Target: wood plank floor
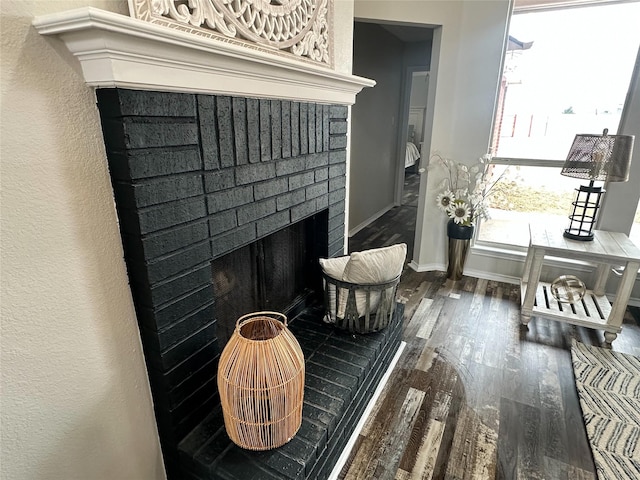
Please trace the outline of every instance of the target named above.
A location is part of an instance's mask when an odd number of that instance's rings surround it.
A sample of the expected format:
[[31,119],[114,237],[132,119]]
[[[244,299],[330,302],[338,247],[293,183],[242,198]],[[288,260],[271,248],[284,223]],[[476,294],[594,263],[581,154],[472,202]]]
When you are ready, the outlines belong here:
[[[594,466],[583,423],[570,360],[570,345],[573,338],[588,344],[602,345],[603,333],[534,317],[526,328],[519,324],[519,286],[467,277],[458,282],[449,282],[441,272],[419,273],[406,268],[398,290],[400,300],[406,304],[404,336],[407,345],[389,381],[366,423],[339,478],[347,480],[362,479],[504,479],[551,480],[596,479]],[[393,244],[401,241],[412,242],[415,206],[409,204],[393,210],[349,240],[351,251]],[[613,350],[640,355],[640,316],[637,309],[628,309],[621,334],[613,343]]]

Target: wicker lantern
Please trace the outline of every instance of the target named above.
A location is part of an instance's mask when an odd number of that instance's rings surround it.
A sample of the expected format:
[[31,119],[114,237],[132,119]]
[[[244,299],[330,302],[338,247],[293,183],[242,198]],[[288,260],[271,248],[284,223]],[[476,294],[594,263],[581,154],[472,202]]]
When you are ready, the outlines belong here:
[[287,327],[287,319],[285,315],[275,312],[255,312],[239,318],[235,330],[221,354],[217,379],[226,430],[231,440],[240,447],[251,450],[267,450],[281,446],[293,438],[301,425],[305,374],[304,357],[299,344]]

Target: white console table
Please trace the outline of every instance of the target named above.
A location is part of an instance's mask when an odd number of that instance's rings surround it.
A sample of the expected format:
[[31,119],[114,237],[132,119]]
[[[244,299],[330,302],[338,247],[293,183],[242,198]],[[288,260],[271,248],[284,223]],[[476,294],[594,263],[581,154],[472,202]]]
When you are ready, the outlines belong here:
[[[630,295],[640,266],[640,250],[625,234],[617,232],[594,231],[594,241],[577,241],[563,237],[561,229],[546,229],[542,226],[531,224],[530,229],[530,241],[521,282],[521,320],[526,326],[532,316],[536,316],[596,329],[604,330],[605,342],[610,345],[621,330],[621,326]],[[587,291],[582,300],[573,304],[558,302],[551,294],[550,283],[540,282],[540,276],[545,256],[576,259],[597,263],[596,280],[593,289]],[[625,266],[613,304],[610,304],[605,295],[605,287],[611,266]]]

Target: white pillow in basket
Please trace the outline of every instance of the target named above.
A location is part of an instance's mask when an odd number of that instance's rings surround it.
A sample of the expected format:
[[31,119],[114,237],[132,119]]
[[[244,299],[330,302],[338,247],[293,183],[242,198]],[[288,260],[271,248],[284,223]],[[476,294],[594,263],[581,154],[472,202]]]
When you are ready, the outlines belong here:
[[[320,257],[319,262],[324,273],[337,280],[341,280],[346,266],[350,258],[349,256],[341,256],[343,257],[329,258],[325,259]],[[335,323],[336,313],[335,307],[336,301],[336,285],[328,284],[326,285],[329,304],[329,309],[327,321],[331,323]],[[347,289],[341,289],[341,299],[339,310],[344,316],[344,312],[346,303]]]
[[[353,252],[350,256],[343,273],[341,280],[356,284],[377,284],[389,281],[401,274],[406,260],[407,247],[405,243],[359,252]],[[366,292],[356,292],[356,307],[359,315],[364,315],[366,311]],[[370,311],[375,312],[380,298],[380,293],[372,293],[370,299]],[[344,313],[344,308],[340,309]]]

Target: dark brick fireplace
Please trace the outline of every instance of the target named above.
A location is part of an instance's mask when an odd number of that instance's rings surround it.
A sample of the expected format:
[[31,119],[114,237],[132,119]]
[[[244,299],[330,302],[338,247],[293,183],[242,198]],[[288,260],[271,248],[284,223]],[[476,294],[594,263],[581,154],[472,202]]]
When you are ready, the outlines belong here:
[[[322,324],[322,313],[313,300],[320,294],[317,257],[342,255],[344,243],[347,107],[280,100],[98,88],[97,95],[129,277],[141,333],[163,453],[170,479],[207,478],[325,478],[399,343],[399,322],[382,333],[356,339]],[[242,314],[265,308],[264,297],[274,301],[265,305],[290,315],[292,332],[298,336],[309,363],[303,426],[297,440],[273,452],[249,453],[230,445],[222,424],[216,383],[217,361],[234,321]],[[246,289],[258,292],[254,303],[231,302],[223,308],[220,285],[232,275],[236,284],[254,281],[250,276],[223,270],[239,262],[233,252],[242,252],[251,273],[255,256],[263,277]],[[271,245],[278,245],[293,267],[274,273],[272,254],[257,254]],[[267,286],[274,292],[289,289],[284,295],[270,295]],[[327,361],[342,365],[334,369],[326,368]]]

